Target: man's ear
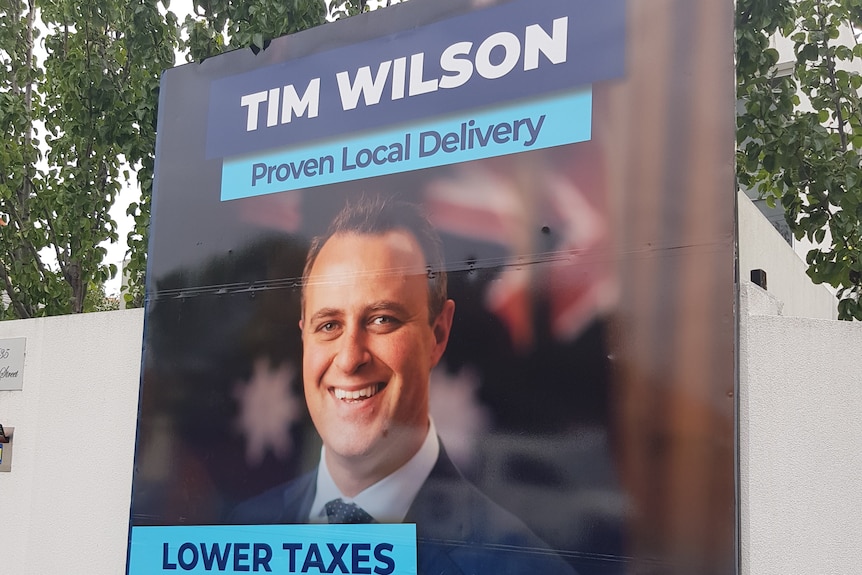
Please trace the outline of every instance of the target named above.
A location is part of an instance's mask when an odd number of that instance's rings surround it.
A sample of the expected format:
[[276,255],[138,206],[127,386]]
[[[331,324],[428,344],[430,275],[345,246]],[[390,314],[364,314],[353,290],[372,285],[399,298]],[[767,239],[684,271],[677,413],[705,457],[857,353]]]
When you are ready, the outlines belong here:
[[432,330],[434,338],[434,347],[432,353],[432,365],[436,365],[444,353],[447,346],[454,316],[455,304],[453,300],[449,299],[444,304],[440,312],[432,325]]
[[303,330],[303,319],[301,318],[298,322],[298,326],[301,333]]

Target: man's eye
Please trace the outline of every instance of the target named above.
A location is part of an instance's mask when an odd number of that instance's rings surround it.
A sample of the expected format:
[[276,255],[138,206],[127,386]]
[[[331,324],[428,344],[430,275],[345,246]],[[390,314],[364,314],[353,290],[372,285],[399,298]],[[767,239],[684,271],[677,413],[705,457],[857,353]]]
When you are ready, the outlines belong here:
[[318,327],[318,331],[324,332],[328,333],[333,331],[337,328],[337,324],[334,322],[325,322]]
[[372,327],[379,328],[385,330],[391,330],[396,328],[400,323],[397,319],[391,316],[384,315],[373,317],[370,323]]

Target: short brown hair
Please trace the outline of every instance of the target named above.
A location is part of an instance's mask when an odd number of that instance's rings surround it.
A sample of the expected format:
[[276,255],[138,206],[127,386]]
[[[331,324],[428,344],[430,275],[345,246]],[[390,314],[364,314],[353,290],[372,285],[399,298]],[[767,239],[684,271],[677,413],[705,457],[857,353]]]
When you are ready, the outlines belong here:
[[424,255],[428,279],[428,299],[429,319],[432,323],[442,310],[443,306],[447,299],[447,277],[440,236],[420,208],[414,204],[379,196],[367,197],[363,196],[354,202],[348,201],[332,221],[325,234],[313,238],[306,259],[302,277],[303,307],[304,314],[304,296],[306,284],[312,268],[322,247],[333,236],[342,234],[381,235],[392,231],[403,230],[414,236]]

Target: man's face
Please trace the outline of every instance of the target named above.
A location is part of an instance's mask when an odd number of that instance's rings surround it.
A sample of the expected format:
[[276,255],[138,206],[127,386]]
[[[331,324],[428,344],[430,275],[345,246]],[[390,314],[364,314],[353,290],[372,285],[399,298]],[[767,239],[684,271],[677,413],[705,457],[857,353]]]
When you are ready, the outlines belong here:
[[429,321],[427,275],[424,256],[414,237],[407,231],[393,231],[377,235],[342,234],[334,236],[325,243],[309,273],[305,289],[302,327],[304,391],[310,414],[329,454],[347,461],[356,460],[397,467],[404,463],[419,447],[427,432],[429,374],[446,348],[455,303],[450,300],[433,323]]

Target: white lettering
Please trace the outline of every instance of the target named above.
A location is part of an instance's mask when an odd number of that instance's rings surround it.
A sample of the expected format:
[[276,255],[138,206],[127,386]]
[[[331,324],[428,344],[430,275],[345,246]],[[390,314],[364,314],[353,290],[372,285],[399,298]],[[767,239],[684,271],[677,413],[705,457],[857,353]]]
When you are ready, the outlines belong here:
[[[521,46],[518,37],[509,32],[501,32],[489,36],[478,48],[475,61],[476,71],[485,78],[490,79],[499,78],[509,73],[516,65],[520,56]],[[504,56],[500,64],[493,64],[490,59],[491,52],[498,46],[504,48]]]
[[405,56],[394,60],[393,63],[392,86],[392,100],[402,99],[405,94],[406,62]]
[[370,66],[364,66],[357,71],[353,84],[350,84],[349,72],[339,72],[336,76],[342,103],[342,107],[344,111],[355,109],[358,104],[360,95],[364,96],[365,105],[369,106],[379,103],[391,65],[391,61],[380,62],[376,75],[372,81]]
[[319,106],[320,82],[320,78],[315,78],[311,80],[301,99],[292,84],[284,87],[281,124],[290,123],[294,114],[298,117],[302,116],[306,114],[308,118],[313,118],[318,116]]
[[267,103],[267,127],[277,126],[278,120],[280,89],[276,88],[269,90],[269,97]]
[[246,131],[253,131],[257,129],[258,120],[259,104],[267,100],[267,92],[263,91],[243,96],[241,99],[241,106],[248,107],[247,116],[247,122]]
[[438,89],[438,79],[423,80],[424,64],[424,53],[418,53],[411,56],[410,69],[409,95],[414,96],[435,91]]
[[552,36],[548,35],[539,25],[535,24],[526,28],[524,55],[524,70],[532,70],[539,67],[539,52],[543,53],[552,64],[558,64],[566,61],[568,17],[554,19]]
[[[554,19],[550,32],[538,24],[526,25],[522,36],[506,31],[494,33],[480,43],[474,53],[474,42],[462,41],[451,44],[440,53],[439,62],[442,75],[430,78],[425,77],[425,53],[421,52],[406,56],[380,62],[374,71],[371,66],[363,66],[356,70],[352,78],[349,70],[338,72],[336,78],[343,111],[357,109],[361,99],[366,107],[380,103],[387,85],[391,80],[390,97],[392,101],[465,85],[472,79],[475,72],[483,78],[491,80],[503,77],[513,71],[523,59],[523,71],[538,69],[541,63],[559,64],[567,61],[568,16]],[[246,131],[258,130],[261,104],[267,103],[266,127],[290,123],[294,117],[314,118],[318,116],[320,103],[320,78],[313,78],[300,96],[293,84],[241,96],[241,105],[247,109]]]
[[441,66],[444,71],[449,72],[455,72],[455,75],[443,75],[439,83],[439,88],[455,88],[461,86],[469,80],[473,73],[473,66],[471,60],[458,58],[455,56],[464,55],[468,56],[472,47],[472,42],[458,42],[448,47],[441,55]]

